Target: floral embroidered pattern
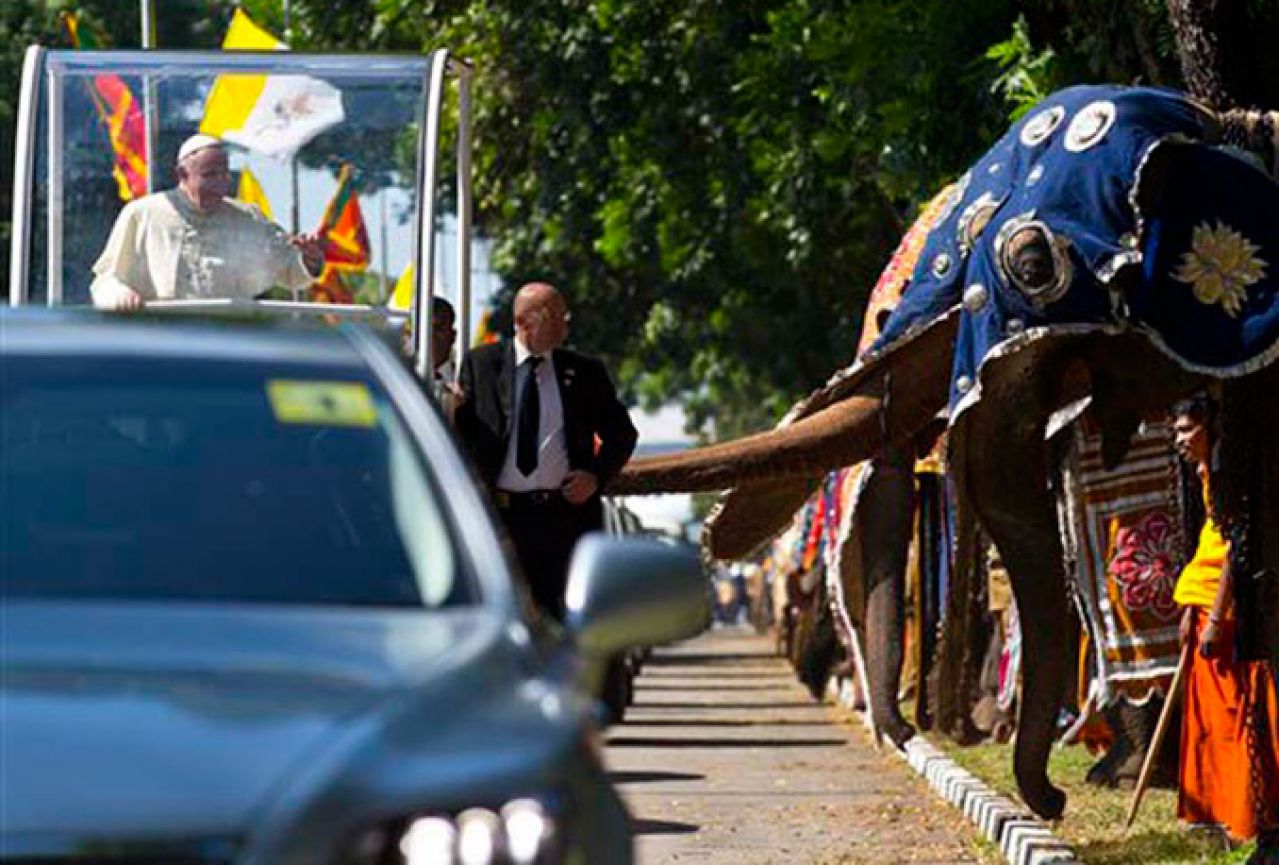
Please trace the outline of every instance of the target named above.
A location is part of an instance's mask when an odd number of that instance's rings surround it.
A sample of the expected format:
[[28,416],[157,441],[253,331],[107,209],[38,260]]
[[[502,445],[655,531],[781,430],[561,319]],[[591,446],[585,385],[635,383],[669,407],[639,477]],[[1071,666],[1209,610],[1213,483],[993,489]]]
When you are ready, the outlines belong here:
[[1191,250],[1184,254],[1174,279],[1191,285],[1196,299],[1207,305],[1220,304],[1231,318],[1237,316],[1247,295],[1246,288],[1264,278],[1267,263],[1256,255],[1260,248],[1223,222],[1218,221],[1215,227],[1209,227],[1206,222],[1193,228]]
[[1120,587],[1124,604],[1132,611],[1148,611],[1163,620],[1170,620],[1176,616],[1177,608],[1173,596],[1178,569],[1180,534],[1169,515],[1162,511],[1155,511],[1148,514],[1134,525],[1119,529],[1116,534],[1114,552],[1107,571]]

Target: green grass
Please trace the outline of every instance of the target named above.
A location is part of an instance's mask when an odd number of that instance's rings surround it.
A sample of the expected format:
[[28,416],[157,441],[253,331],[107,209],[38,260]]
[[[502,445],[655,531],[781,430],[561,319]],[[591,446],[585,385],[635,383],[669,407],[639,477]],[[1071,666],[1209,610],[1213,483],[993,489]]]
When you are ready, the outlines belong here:
[[[1087,770],[1097,759],[1080,746],[1053,748],[1048,771],[1055,784],[1065,790],[1069,798],[1065,816],[1051,825],[1055,834],[1073,846],[1080,861],[1094,865],[1128,865],[1136,862],[1145,865],[1227,865],[1244,862],[1251,850],[1251,845],[1226,853],[1220,840],[1192,832],[1176,820],[1176,791],[1160,789],[1148,790],[1131,831],[1125,834],[1123,827],[1132,792],[1099,788],[1084,781]],[[962,748],[940,736],[930,735],[930,741],[947,752],[957,763],[998,791],[1020,804],[1012,774],[1012,745],[989,744]]]

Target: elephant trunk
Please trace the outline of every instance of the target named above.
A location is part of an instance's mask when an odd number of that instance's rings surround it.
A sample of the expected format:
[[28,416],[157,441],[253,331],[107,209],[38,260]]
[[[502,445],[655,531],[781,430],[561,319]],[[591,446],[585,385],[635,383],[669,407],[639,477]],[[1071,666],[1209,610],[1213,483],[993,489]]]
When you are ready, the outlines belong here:
[[830,471],[874,457],[887,441],[906,441],[945,405],[957,320],[954,314],[942,318],[913,338],[875,358],[860,363],[797,406],[790,419],[777,428],[741,439],[673,454],[633,459],[609,485],[607,494],[622,495],[723,490],[741,485],[783,479],[817,479]]
[[731,441],[679,453],[633,459],[610,484],[607,493],[617,495],[721,490],[758,480],[791,477],[819,477],[831,469],[861,461],[866,454],[875,452],[881,437],[879,425],[882,403],[877,382],[870,382],[871,393],[855,395],[791,425]]

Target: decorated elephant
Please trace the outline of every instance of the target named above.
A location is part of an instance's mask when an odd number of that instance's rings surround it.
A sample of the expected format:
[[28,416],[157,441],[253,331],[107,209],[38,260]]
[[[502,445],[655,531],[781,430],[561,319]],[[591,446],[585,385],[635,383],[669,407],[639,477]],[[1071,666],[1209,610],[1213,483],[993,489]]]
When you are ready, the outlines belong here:
[[[829,614],[832,634],[837,635],[843,648],[841,655],[809,651],[799,669],[801,678],[819,700],[839,658],[855,669],[865,706],[870,710],[873,729],[901,746],[915,731],[902,715],[898,703],[905,647],[904,603],[908,550],[914,526],[914,455],[906,449],[896,449],[854,466],[829,473],[819,490],[796,513],[794,526],[775,542],[778,558],[795,557],[793,549],[803,548],[800,557],[810,574],[814,558],[820,557],[826,570],[822,609],[809,606],[800,612]],[[947,187],[922,209],[920,216],[904,235],[872,291],[863,315],[863,327],[857,346],[858,355],[874,344],[905,291],[928,234],[946,205],[951,188]],[[937,430],[924,433],[935,437]]]
[[1173,399],[1209,385],[1221,391],[1225,406],[1220,514],[1236,534],[1239,602],[1258,647],[1279,667],[1279,468],[1278,401],[1279,309],[1279,187],[1274,180],[1276,115],[1256,112],[1213,112],[1179,92],[1145,87],[1077,86],[1051,95],[1014,125],[958,182],[927,238],[907,291],[870,349],[792,411],[776,430],[680,454],[634,460],[615,481],[614,493],[728,489],[705,533],[711,554],[729,559],[743,555],[780,529],[828,471],[908,449],[940,413],[948,421],[949,463],[963,508],[973,513],[1001,551],[1024,627],[1024,683],[1013,768],[1028,806],[1047,818],[1062,814],[1066,796],[1048,781],[1046,766],[1059,699],[1067,677],[1067,600],[1059,520],[1049,485],[1045,430],[1088,409],[1100,425],[1106,463],[1116,463],[1142,419],[1162,414]]

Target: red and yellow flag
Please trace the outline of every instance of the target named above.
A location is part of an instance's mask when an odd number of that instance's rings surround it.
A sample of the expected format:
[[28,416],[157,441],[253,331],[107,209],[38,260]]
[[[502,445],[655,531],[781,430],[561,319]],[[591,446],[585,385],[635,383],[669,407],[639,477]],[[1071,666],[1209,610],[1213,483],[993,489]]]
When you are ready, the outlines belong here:
[[317,303],[354,304],[354,294],[342,278],[339,271],[326,265],[320,276],[310,287],[310,301]]
[[[113,173],[121,200],[128,201],[146,194],[148,170],[146,158],[145,123],[140,106],[125,82],[116,75],[95,75],[89,93],[99,116],[107,131],[114,155]],[[62,19],[74,48],[94,49],[99,46],[91,31],[81,29],[75,13],[63,13]]]
[[367,268],[370,258],[370,246],[365,224],[352,181],[352,170],[350,164],[344,164],[339,173],[338,186],[324,213],[318,232],[320,236],[325,259],[324,270],[312,288],[312,298],[319,302],[351,303],[352,293],[341,278],[341,271],[362,271]]
[[494,310],[490,308],[485,310],[479,322],[475,336],[473,345],[477,346],[487,344],[495,343],[499,341],[500,337],[493,324]]

